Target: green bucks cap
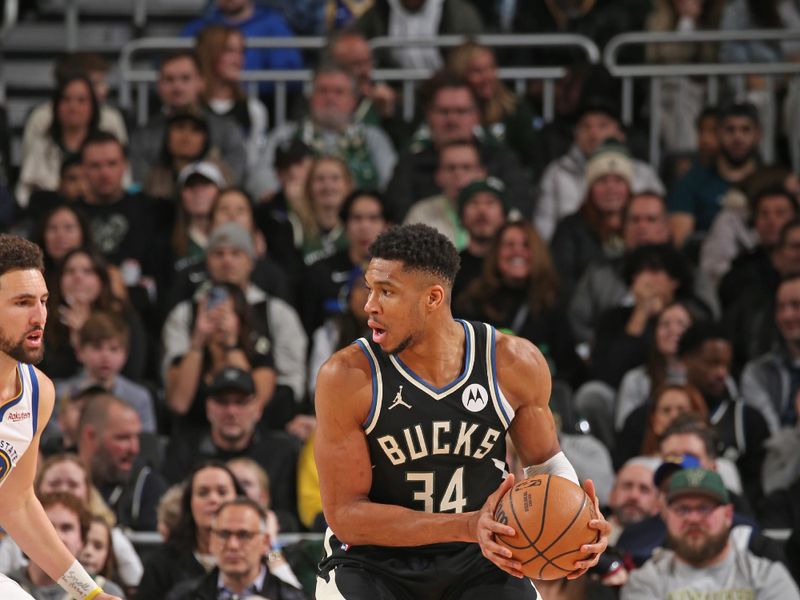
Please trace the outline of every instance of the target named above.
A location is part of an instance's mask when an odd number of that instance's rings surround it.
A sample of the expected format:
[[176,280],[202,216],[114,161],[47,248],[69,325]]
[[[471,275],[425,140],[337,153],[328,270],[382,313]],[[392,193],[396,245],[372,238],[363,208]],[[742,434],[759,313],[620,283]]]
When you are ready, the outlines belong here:
[[696,495],[704,496],[716,501],[720,504],[728,504],[730,501],[728,493],[719,474],[713,471],[701,469],[683,469],[674,473],[668,485],[667,492],[667,502],[670,503],[681,496]]

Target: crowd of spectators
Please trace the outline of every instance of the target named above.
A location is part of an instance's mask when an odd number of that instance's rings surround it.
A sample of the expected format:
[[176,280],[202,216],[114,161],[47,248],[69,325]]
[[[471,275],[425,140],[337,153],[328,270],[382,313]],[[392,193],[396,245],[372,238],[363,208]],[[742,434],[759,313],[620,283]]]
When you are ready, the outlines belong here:
[[[183,28],[196,46],[160,56],[154,92],[159,106],[140,127],[109,100],[108,65],[96,54],[78,53],[57,60],[52,100],[34,108],[26,122],[16,183],[2,174],[3,226],[38,242],[44,251],[50,297],[43,370],[57,385],[56,412],[43,434],[37,492],[63,540],[110,592],[134,598],[199,599],[259,595],[292,600],[312,596],[320,543],[303,541],[280,548],[280,533],[325,531],[313,454],[315,374],[332,353],[367,333],[363,274],[372,241],[391,224],[425,222],[443,232],[460,251],[461,265],[451,298],[455,317],[486,322],[537,344],[554,378],[552,404],[562,447],[582,479],[592,478],[613,527],[612,548],[591,575],[576,582],[541,583],[547,598],[724,597],[800,597],[791,576],[800,581],[800,185],[789,165],[798,163],[797,81],[768,84],[757,74],[721,82],[718,103],[709,105],[705,79],[665,78],[659,139],[665,164],[652,166],[641,152],[648,116],[637,111],[631,126],[622,121],[618,82],[564,50],[489,48],[471,40],[448,51],[414,45],[371,52],[371,37],[415,38],[442,34],[577,32],[601,45],[618,32],[797,27],[800,7],[794,0],[625,0],[510,2],[467,0],[215,0],[204,15]],[[787,61],[800,59],[797,42],[651,43],[639,59],[652,63]],[[305,68],[314,68],[307,97],[290,87],[289,122],[272,127],[273,85],[264,83],[246,93],[241,71]],[[555,120],[544,122],[540,86],[514,91],[497,76],[498,65],[566,65],[570,74],[557,84]],[[53,584],[8,538],[0,543],[0,570],[14,577],[37,598],[55,598]],[[428,69],[432,75],[417,87],[418,115],[404,121],[399,88],[372,80],[376,67]],[[249,37],[328,34],[328,45],[318,53],[248,47]],[[157,531],[165,542],[138,554],[124,533]]]

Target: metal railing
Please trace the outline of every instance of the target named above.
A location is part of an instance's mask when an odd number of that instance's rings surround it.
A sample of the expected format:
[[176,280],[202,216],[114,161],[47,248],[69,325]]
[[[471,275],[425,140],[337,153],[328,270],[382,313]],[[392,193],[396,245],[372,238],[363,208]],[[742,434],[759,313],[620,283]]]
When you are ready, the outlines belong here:
[[4,4],[2,18],[2,24],[0,24],[0,103],[5,103],[6,99],[6,88],[5,79],[3,71],[4,65],[4,42],[6,35],[16,23],[18,15],[18,0],[6,0]]
[[[488,35],[471,38],[461,35],[442,36],[433,38],[400,39],[384,37],[369,40],[373,49],[409,46],[451,47],[472,39],[491,47],[569,47],[581,50],[590,64],[600,61],[600,51],[591,39],[573,34],[544,34],[539,35]],[[155,67],[134,68],[134,60],[143,53],[190,48],[194,42],[188,38],[144,38],[130,42],[123,47],[119,62],[120,84],[120,105],[131,110],[133,106],[133,86],[136,87],[136,122],[142,124],[147,120],[149,86],[158,79]],[[258,83],[269,82],[275,84],[275,98],[274,123],[281,126],[286,120],[287,111],[288,85],[298,82],[306,84],[311,80],[311,70],[298,70],[242,71],[242,80],[251,96],[257,94]],[[513,81],[518,92],[523,91],[526,81],[543,80],[543,116],[546,121],[552,120],[555,113],[555,81],[564,76],[568,69],[564,67],[515,67],[498,69],[498,76],[504,80]],[[407,121],[414,116],[415,84],[430,77],[431,71],[427,69],[376,69],[373,74],[374,81],[400,82],[402,90],[401,98],[402,114]],[[247,38],[247,48],[281,48],[320,49],[325,47],[328,39],[321,37],[297,37],[293,38]]]
[[[604,63],[612,75],[622,79],[622,120],[625,125],[631,125],[633,118],[634,94],[633,80],[637,78],[649,78],[649,162],[656,167],[660,161],[661,88],[663,79],[674,77],[707,77],[706,93],[710,104],[716,104],[718,100],[720,77],[753,74],[765,76],[769,91],[774,83],[773,77],[784,75],[800,76],[800,62],[719,63],[655,64],[650,63],[636,64],[618,64],[618,55],[622,49],[634,45],[669,44],[691,44],[715,42],[752,41],[798,41],[798,32],[794,30],[745,30],[737,31],[653,32],[635,32],[619,34],[610,40],[604,50]],[[739,87],[738,92],[743,92],[744,82],[734,80],[733,85]]]

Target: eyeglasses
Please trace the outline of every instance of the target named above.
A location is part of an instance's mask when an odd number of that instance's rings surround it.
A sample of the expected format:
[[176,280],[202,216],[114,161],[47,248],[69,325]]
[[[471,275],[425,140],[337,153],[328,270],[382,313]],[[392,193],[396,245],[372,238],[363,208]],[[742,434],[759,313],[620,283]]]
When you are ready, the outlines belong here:
[[694,505],[678,503],[669,505],[668,507],[670,511],[680,518],[685,518],[689,516],[693,513],[697,513],[702,518],[706,518],[716,510],[721,505],[712,503],[705,502],[700,504]]
[[217,529],[212,529],[211,533],[225,543],[232,538],[233,538],[242,543],[250,541],[263,532],[259,531],[235,530]]

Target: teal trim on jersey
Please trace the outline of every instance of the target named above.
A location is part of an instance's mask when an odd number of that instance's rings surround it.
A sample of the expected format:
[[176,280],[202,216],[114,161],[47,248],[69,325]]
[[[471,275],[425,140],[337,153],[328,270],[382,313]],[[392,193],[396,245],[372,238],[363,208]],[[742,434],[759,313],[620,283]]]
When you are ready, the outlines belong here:
[[461,324],[464,330],[466,342],[466,347],[463,366],[460,374],[456,379],[441,388],[436,387],[421,378],[406,365],[398,355],[392,355],[399,365],[407,375],[434,393],[441,394],[459,385],[468,374],[472,354],[472,346],[471,337],[466,322],[460,319],[454,319]]

